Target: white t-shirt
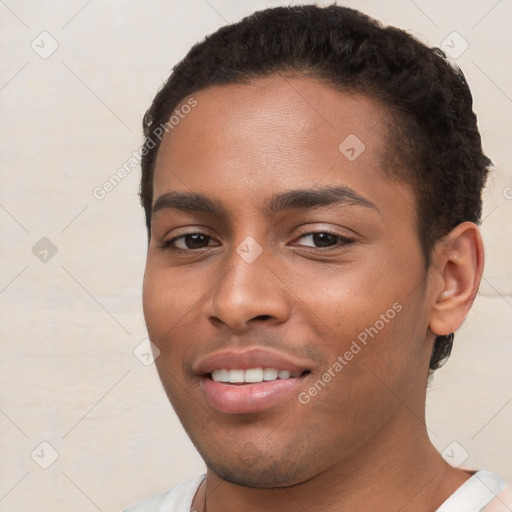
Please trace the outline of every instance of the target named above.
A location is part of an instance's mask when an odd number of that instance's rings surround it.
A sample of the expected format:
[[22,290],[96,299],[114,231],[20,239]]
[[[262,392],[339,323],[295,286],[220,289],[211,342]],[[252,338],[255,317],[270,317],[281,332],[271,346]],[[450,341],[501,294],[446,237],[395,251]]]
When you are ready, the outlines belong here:
[[[438,508],[435,512],[512,512],[512,488],[506,484],[500,477],[491,472],[483,470],[475,473],[461,486]],[[192,501],[200,485],[204,480],[205,473],[183,482],[169,491],[149,497],[128,508],[123,512],[191,512]]]

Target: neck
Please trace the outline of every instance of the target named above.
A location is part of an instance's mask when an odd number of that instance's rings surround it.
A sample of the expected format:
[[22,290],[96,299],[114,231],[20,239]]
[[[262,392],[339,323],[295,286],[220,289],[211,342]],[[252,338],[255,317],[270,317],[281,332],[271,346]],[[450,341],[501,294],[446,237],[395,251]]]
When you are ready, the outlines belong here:
[[248,510],[252,512],[265,512],[279,510],[307,510],[311,512],[365,512],[372,509],[381,512],[433,512],[461,485],[470,477],[470,473],[450,467],[442,458],[428,438],[425,426],[418,428],[419,417],[412,418],[409,410],[409,429],[403,429],[403,418],[399,418],[397,423],[401,428],[390,429],[386,432],[380,432],[378,438],[370,439],[360,449],[301,483],[279,488],[263,489],[243,487],[220,479],[214,472],[208,469],[206,479],[194,500],[193,508],[199,512],[238,512]]

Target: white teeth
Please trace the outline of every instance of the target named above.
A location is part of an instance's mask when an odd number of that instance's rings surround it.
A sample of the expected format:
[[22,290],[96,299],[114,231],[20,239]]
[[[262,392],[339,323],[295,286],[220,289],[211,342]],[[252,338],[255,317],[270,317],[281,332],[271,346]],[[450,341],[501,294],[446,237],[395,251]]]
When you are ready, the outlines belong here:
[[221,382],[229,382],[229,371],[225,369],[221,369],[223,370],[215,370],[212,374],[212,376],[213,380]]
[[245,382],[250,383],[255,383],[262,382],[263,380],[263,369],[261,368],[252,368],[254,369],[249,369],[245,371]]
[[244,381],[244,370],[240,370],[233,369],[229,370],[229,382],[232,383],[243,383]]
[[276,380],[278,377],[278,373],[279,373],[277,369],[269,368],[263,370],[263,380],[265,381],[269,381]]
[[237,369],[226,369],[214,370],[211,375],[213,380],[217,382],[230,383],[259,383],[265,381],[271,381],[279,379],[287,379],[291,377],[299,377],[301,373],[294,373],[293,376],[289,370],[280,370],[273,368],[252,368],[247,370]]

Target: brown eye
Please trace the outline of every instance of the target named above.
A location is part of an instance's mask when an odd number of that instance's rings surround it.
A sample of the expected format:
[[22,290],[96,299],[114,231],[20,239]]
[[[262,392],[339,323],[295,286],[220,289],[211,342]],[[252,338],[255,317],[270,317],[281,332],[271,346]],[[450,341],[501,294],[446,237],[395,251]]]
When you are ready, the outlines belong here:
[[191,233],[176,237],[164,243],[163,247],[170,249],[182,250],[186,251],[189,250],[195,250],[204,248],[209,246],[209,243],[213,238],[203,233]]
[[303,235],[299,238],[300,240],[305,239],[309,239],[311,243],[299,244],[309,247],[317,248],[328,247],[332,247],[338,245],[344,245],[353,242],[353,240],[338,234],[322,231],[324,232],[314,232]]

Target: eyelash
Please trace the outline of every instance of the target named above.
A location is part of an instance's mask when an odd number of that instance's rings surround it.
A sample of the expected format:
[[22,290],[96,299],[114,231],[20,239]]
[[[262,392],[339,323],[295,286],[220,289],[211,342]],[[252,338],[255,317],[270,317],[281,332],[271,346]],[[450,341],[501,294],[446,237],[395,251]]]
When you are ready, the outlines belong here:
[[[312,236],[320,234],[327,234],[332,236],[339,241],[334,245],[326,247],[317,247],[305,246],[314,251],[320,251],[324,252],[354,243],[355,239],[350,238],[328,230],[321,230],[304,233],[297,239],[301,239],[308,236]],[[205,233],[200,231],[195,231],[190,233],[186,233],[163,242],[160,248],[166,250],[176,252],[186,252],[190,253],[207,249],[211,246],[208,246],[196,249],[183,249],[174,247],[173,245],[176,241],[184,238],[188,236],[201,235],[210,240],[214,238]]]

